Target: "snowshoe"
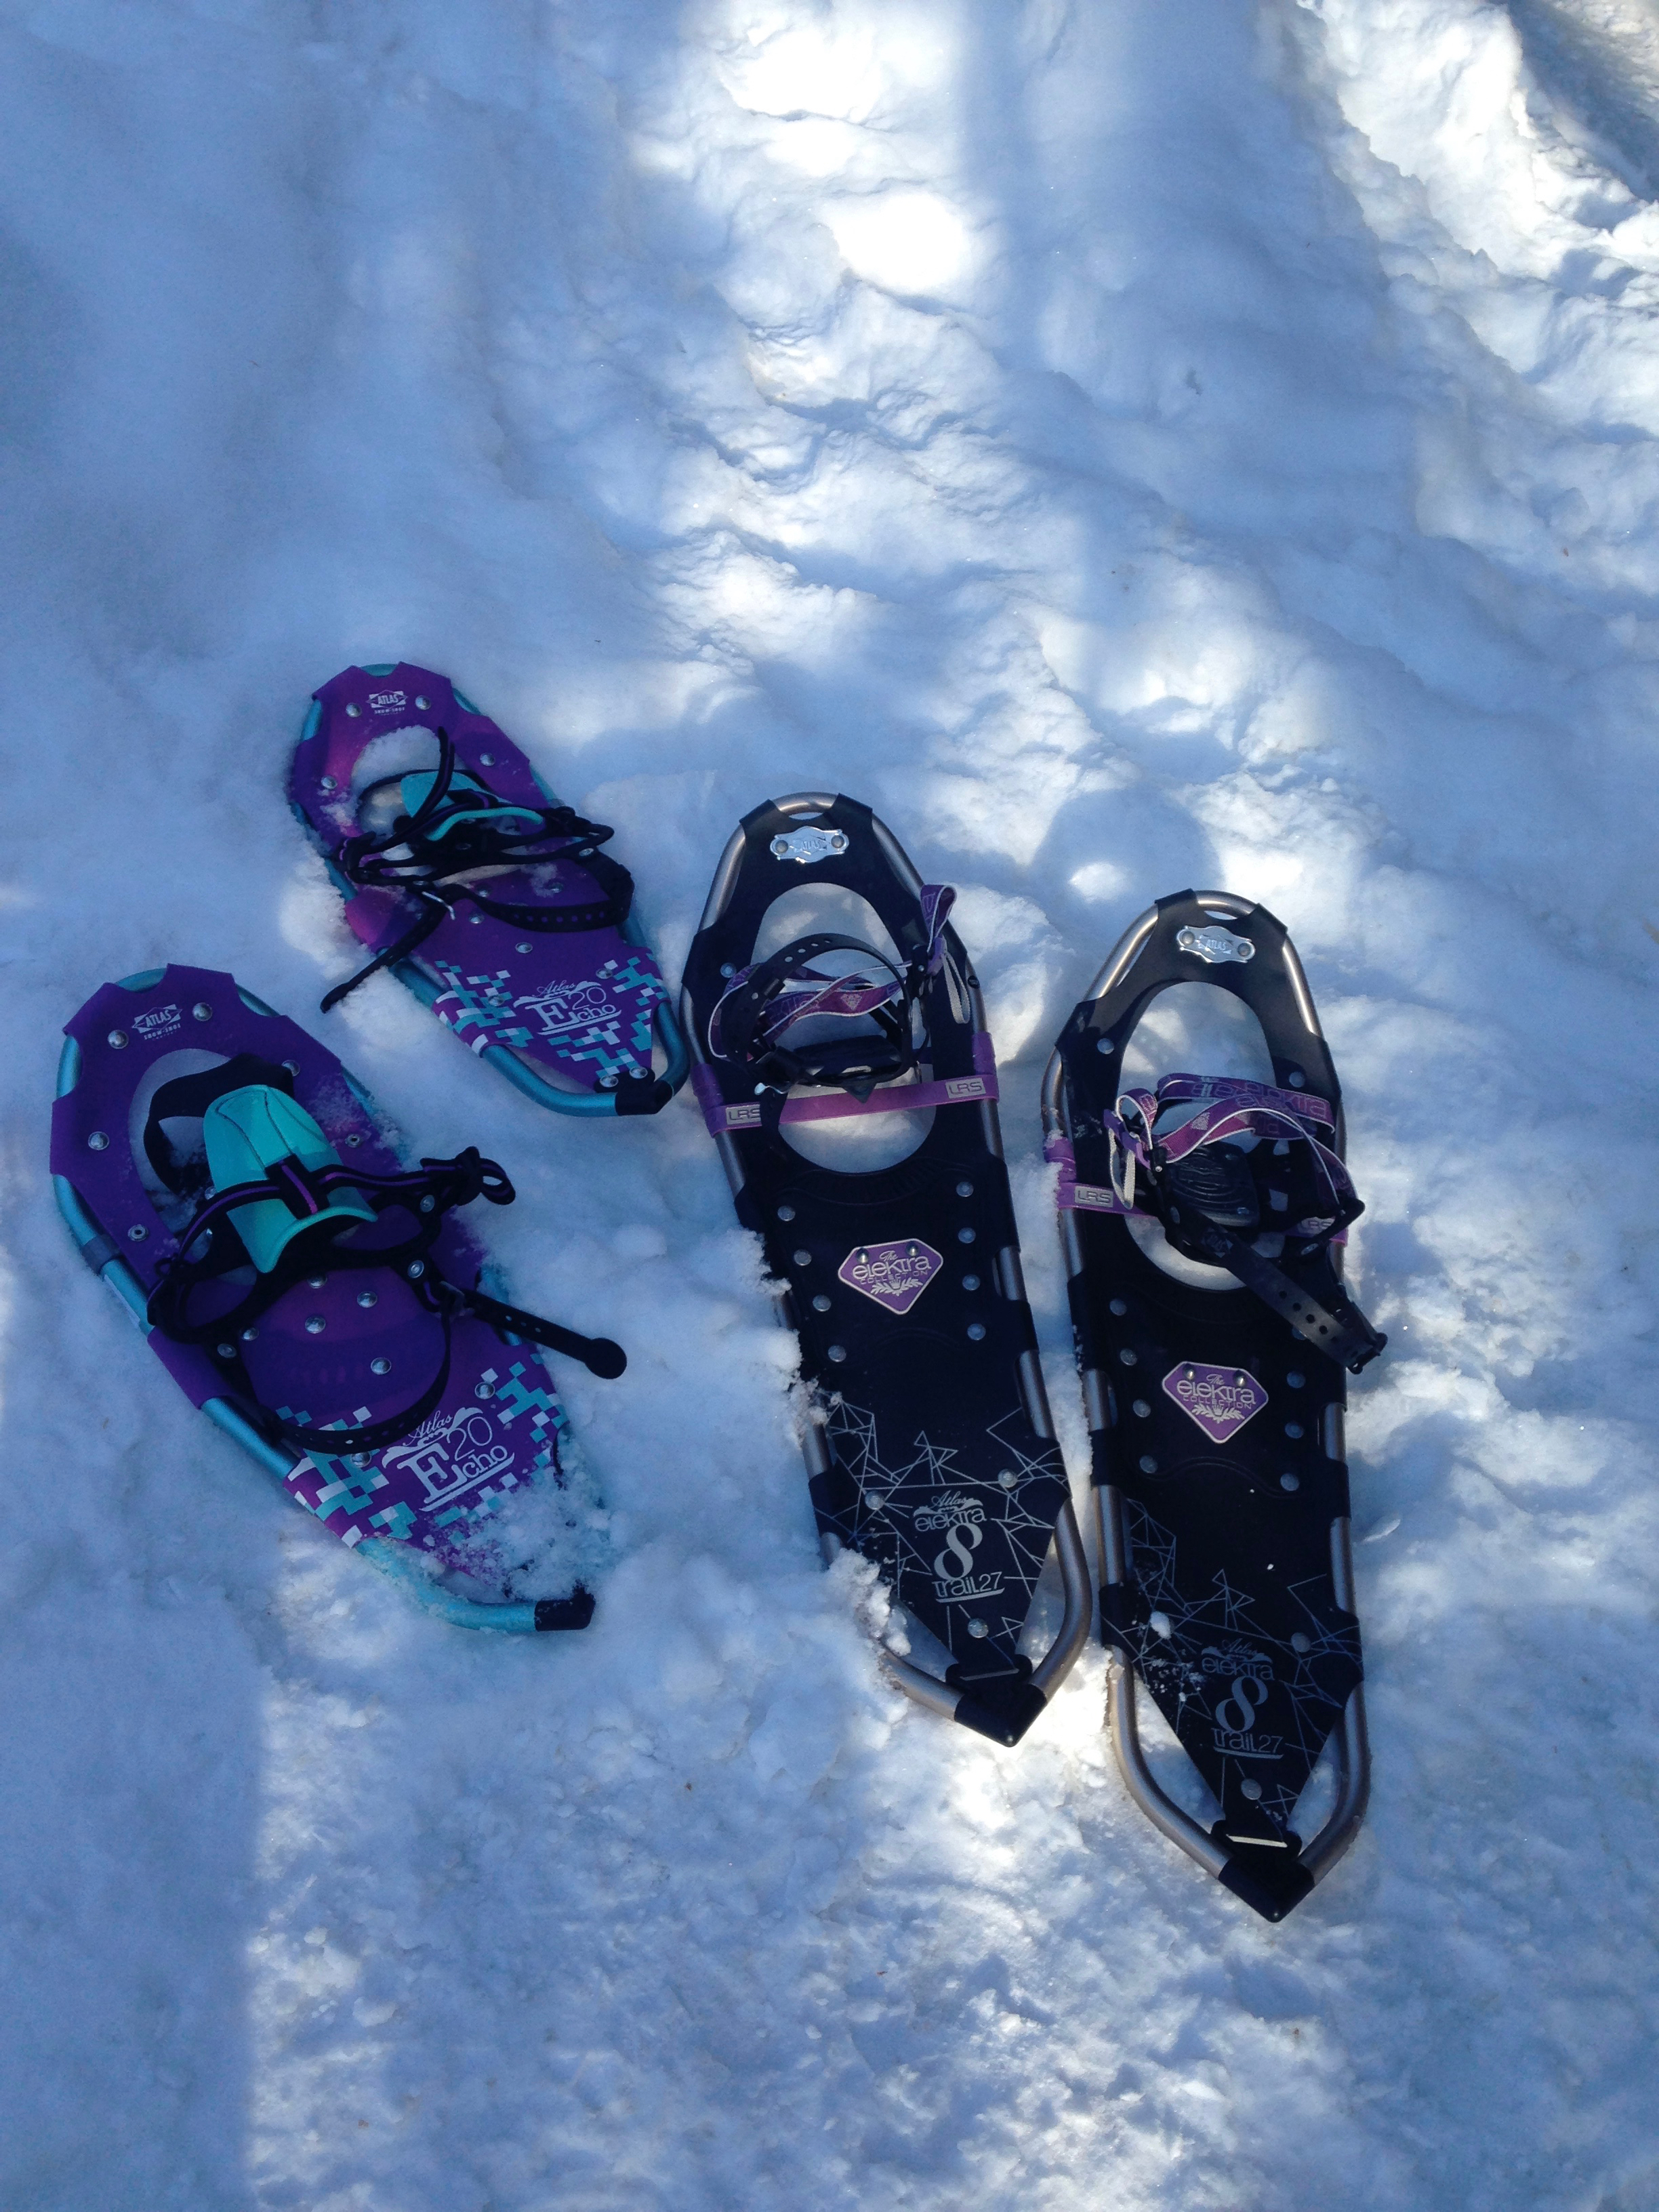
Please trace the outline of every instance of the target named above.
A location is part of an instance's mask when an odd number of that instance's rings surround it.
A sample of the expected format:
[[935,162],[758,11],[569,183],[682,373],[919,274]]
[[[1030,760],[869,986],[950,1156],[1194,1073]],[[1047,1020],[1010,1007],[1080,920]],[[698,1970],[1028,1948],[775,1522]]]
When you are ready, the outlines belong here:
[[514,1195],[503,1170],[474,1150],[405,1168],[368,1097],[329,1052],[223,973],[173,964],[103,987],[67,1024],[53,1117],[52,1170],[58,1204],[84,1261],[118,1294],[181,1389],[344,1543],[402,1579],[427,1607],[464,1625],[514,1631],[585,1628],[594,1606],[584,1588],[556,1600],[507,1600],[520,1563],[501,1551],[501,1517],[533,1489],[561,1486],[564,1414],[535,1345],[562,1352],[608,1377],[626,1365],[617,1345],[582,1338],[489,1295],[479,1286],[483,1255],[453,1213],[477,1198],[503,1206]]
[[[1362,1818],[1369,1783],[1343,1430],[1346,1372],[1360,1372],[1386,1342],[1341,1288],[1339,1244],[1362,1208],[1344,1165],[1341,1097],[1302,969],[1284,927],[1264,908],[1224,895],[1186,891],[1162,900],[1129,930],[1063,1030],[1044,1084],[1048,1158],[1060,1164],[1059,1206],[1100,1516],[1103,1635],[1111,1652],[1109,1725],[1129,1791],[1156,1826],[1259,1913],[1276,1922],[1291,1910],[1346,1850]],[[1152,1090],[1125,1085],[1125,1048],[1161,992],[1197,981],[1231,994],[1256,1018],[1272,1058],[1273,1083],[1170,1073]],[[1139,1677],[1220,1808],[1208,1831],[1159,1787],[1137,1734],[1135,1677]],[[1335,1808],[1306,1844],[1291,1823],[1324,1747],[1334,1738]]]
[[[744,818],[727,846],[686,966],[683,1014],[693,1054],[693,1082],[732,1184],[740,1221],[759,1234],[799,1343],[809,1404],[804,1441],[812,1502],[826,1558],[848,1546],[874,1562],[911,1624],[939,1648],[943,1674],[888,1654],[897,1680],[916,1698],[1004,1746],[1016,1744],[1070,1668],[1087,1635],[1092,1594],[1042,1381],[999,1133],[995,1064],[977,984],[948,915],[954,892],[923,883],[889,830],[866,807],[842,795],[800,794],[763,804]],[[931,1127],[902,1159],[859,1170],[807,1157],[804,1126],[852,1117],[932,1113]],[[1062,1627],[1036,1668],[1019,1647],[1040,1573],[1056,1544],[1066,1594]],[[823,908],[852,909],[866,935],[886,935],[884,949],[837,928],[817,928],[766,953],[760,942],[790,925],[774,903],[807,888]]]
[[441,1020],[529,1097],[561,1113],[635,1115],[658,1112],[684,1082],[689,1061],[659,969],[632,914],[633,878],[603,848],[614,834],[553,800],[520,750],[441,674],[401,663],[349,668],[317,691],[291,765],[289,800],[347,900],[347,921],[374,957],[321,1001],[325,1012],[376,971],[388,967]]

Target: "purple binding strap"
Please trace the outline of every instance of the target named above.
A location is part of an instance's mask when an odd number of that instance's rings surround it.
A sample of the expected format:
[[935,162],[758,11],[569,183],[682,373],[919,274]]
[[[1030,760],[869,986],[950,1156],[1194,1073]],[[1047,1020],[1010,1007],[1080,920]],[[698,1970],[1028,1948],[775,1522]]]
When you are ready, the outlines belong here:
[[[844,1092],[787,1099],[779,1118],[787,1124],[998,1100],[1000,1094],[992,1039],[981,1031],[972,1038],[975,1075],[919,1084],[878,1086],[863,1101]],[[721,1097],[718,1079],[710,1067],[701,1064],[693,1069],[691,1081],[710,1132],[717,1137],[732,1131],[760,1127],[763,1111],[758,1102],[727,1105]]]
[[[1343,1161],[1314,1131],[1334,1129],[1334,1113],[1328,1102],[1312,1094],[1285,1091],[1243,1079],[1200,1076],[1182,1073],[1162,1078],[1155,1092],[1133,1089],[1119,1097],[1116,1113],[1104,1112],[1100,1118],[1111,1146],[1111,1183],[1108,1186],[1079,1184],[1071,1140],[1057,1133],[1045,1145],[1045,1158],[1060,1168],[1056,1201],[1059,1211],[1087,1211],[1155,1218],[1133,1199],[1140,1176],[1150,1173],[1154,1146],[1163,1164],[1171,1164],[1203,1146],[1243,1134],[1307,1143],[1334,1210],[1352,1187]],[[1154,1137],[1154,1127],[1165,1106],[1194,1103],[1201,1109],[1164,1136]],[[1318,1235],[1333,1226],[1329,1217],[1312,1217],[1286,1226],[1291,1235]],[[1346,1244],[1346,1231],[1339,1231],[1330,1242]]]
[[1058,1211],[1082,1210],[1151,1218],[1143,1209],[1125,1204],[1114,1189],[1104,1186],[1079,1184],[1076,1179],[1075,1156],[1071,1139],[1056,1133],[1045,1142],[1044,1157],[1048,1163],[1058,1165],[1060,1170],[1056,1199]]

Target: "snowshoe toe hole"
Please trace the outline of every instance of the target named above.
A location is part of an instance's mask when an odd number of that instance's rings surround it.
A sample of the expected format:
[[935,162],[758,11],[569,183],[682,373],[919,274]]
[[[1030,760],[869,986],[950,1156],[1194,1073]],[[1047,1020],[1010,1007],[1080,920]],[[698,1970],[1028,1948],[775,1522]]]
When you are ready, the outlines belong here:
[[[841,1173],[868,1173],[895,1165],[918,1150],[933,1127],[933,1109],[783,1124],[781,1133],[793,1150],[812,1164]],[[873,907],[860,895],[838,884],[807,881],[775,899],[763,919],[750,959],[756,964],[805,936],[832,933],[856,939],[903,968],[902,957]],[[788,1034],[791,1043],[849,1037],[859,1033],[845,1018],[826,1018],[804,1021]],[[857,955],[843,951],[822,954],[815,964],[831,974],[857,967]],[[802,1098],[824,1096],[816,1088],[799,1087],[790,1095]],[[874,1023],[867,1024],[872,1037],[877,1034]]]

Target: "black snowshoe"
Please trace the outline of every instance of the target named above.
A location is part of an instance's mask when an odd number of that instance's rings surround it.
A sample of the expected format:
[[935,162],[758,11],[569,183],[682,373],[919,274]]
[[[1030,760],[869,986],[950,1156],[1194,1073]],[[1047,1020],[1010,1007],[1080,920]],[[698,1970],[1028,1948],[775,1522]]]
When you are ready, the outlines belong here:
[[[947,916],[953,892],[922,884],[897,842],[868,808],[845,797],[805,793],[764,804],[746,817],[726,847],[686,967],[684,1014],[694,1054],[693,1081],[732,1183],[740,1221],[760,1234],[799,1344],[811,1410],[803,1444],[825,1556],[849,1546],[875,1562],[899,1604],[949,1655],[943,1679],[889,1653],[894,1674],[914,1697],[1002,1745],[1018,1741],[1086,1640],[1091,1607],[1087,1569],[1043,1391],[1000,1139],[995,1066],[976,981]],[[916,1149],[896,1164],[852,1172],[812,1163],[782,1133],[793,1124],[931,1108],[933,1121]],[[878,915],[890,951],[825,928],[757,959],[757,942],[773,902],[810,884],[856,895]],[[1063,1625],[1036,1668],[1018,1647],[1050,1545],[1057,1545],[1066,1596]]]
[[[1340,1094],[1300,964],[1283,926],[1264,908],[1224,895],[1186,892],[1162,900],[1130,928],[1062,1032],[1043,1087],[1049,1158],[1060,1165],[1059,1203],[1100,1518],[1103,1637],[1114,1655],[1108,1706],[1115,1754],[1133,1796],[1159,1828],[1264,1917],[1282,1919],[1342,1855],[1362,1820],[1369,1782],[1358,1625],[1354,1610],[1343,1428],[1346,1371],[1359,1372],[1385,1343],[1341,1288],[1338,1246],[1361,1207],[1344,1166]],[[1121,1077],[1129,1037],[1159,993],[1199,981],[1232,994],[1258,1019],[1273,1060],[1273,1084],[1172,1073],[1152,1091],[1127,1089]],[[1137,1735],[1134,1676],[1139,1675],[1221,1808],[1206,1832],[1155,1780]],[[1328,1739],[1335,1738],[1336,1803],[1318,1833],[1304,1845],[1291,1822]],[[1129,1224],[1136,1217],[1186,1261],[1222,1273],[1184,1281],[1149,1256]]]

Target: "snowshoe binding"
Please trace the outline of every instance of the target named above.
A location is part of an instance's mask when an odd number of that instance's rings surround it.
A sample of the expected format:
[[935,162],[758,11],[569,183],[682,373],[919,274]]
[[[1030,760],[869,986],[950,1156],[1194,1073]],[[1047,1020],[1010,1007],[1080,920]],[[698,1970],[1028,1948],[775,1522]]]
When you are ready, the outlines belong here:
[[347,921],[374,957],[321,1001],[325,1012],[374,972],[387,967],[477,1054],[538,1103],[565,1114],[635,1115],[658,1112],[684,1082],[689,1061],[659,971],[632,915],[633,878],[603,848],[614,834],[553,800],[520,750],[441,674],[402,663],[349,668],[316,692],[290,770],[290,801],[347,900]]
[[[810,1405],[803,1445],[825,1556],[848,1546],[874,1562],[913,1626],[941,1648],[942,1674],[887,1654],[900,1684],[921,1702],[1003,1745],[1018,1743],[1086,1641],[1091,1601],[1086,1565],[1043,1391],[1000,1139],[995,1063],[976,981],[948,915],[954,893],[923,884],[896,840],[866,807],[842,795],[800,794],[763,804],[745,817],[726,847],[686,968],[683,1013],[694,1057],[693,1082],[732,1184],[740,1221],[759,1234],[799,1342]],[[836,1164],[815,1123],[932,1112],[931,1126],[903,1158],[862,1169]],[[1049,1548],[1058,1547],[1065,1616],[1052,1645],[1035,1667],[1019,1646]],[[823,927],[763,950],[791,921],[768,910],[791,891],[860,931]]]
[[483,1255],[454,1214],[477,1197],[503,1206],[514,1194],[501,1169],[471,1149],[405,1167],[368,1097],[328,1052],[222,973],[176,964],[103,987],[68,1024],[53,1117],[52,1168],[58,1204],[84,1261],[119,1296],[180,1388],[344,1543],[398,1577],[428,1609],[466,1626],[514,1631],[581,1629],[594,1609],[586,1589],[541,1601],[509,1596],[522,1565],[502,1549],[502,1529],[532,1491],[562,1486],[564,1414],[535,1345],[562,1352],[608,1377],[626,1366],[619,1346],[583,1338],[489,1295],[479,1286]]
[[[1346,1372],[1360,1372],[1386,1342],[1341,1288],[1339,1244],[1362,1207],[1344,1165],[1341,1097],[1300,963],[1283,926],[1264,908],[1224,895],[1187,891],[1163,900],[1133,926],[1064,1028],[1042,1094],[1048,1157],[1060,1165],[1059,1205],[1100,1515],[1103,1635],[1112,1654],[1108,1705],[1115,1751],[1132,1796],[1164,1832],[1267,1920],[1282,1919],[1343,1854],[1362,1820],[1369,1780],[1343,1431]],[[1255,1016],[1272,1058],[1272,1083],[1172,1073],[1149,1090],[1124,1081],[1125,1049],[1160,993],[1194,981],[1217,986]],[[1159,1786],[1138,1736],[1135,1677],[1145,1685],[1214,1798],[1221,1816],[1207,1830]],[[1291,1823],[1328,1740],[1334,1740],[1335,1803],[1318,1833],[1304,1845]]]

